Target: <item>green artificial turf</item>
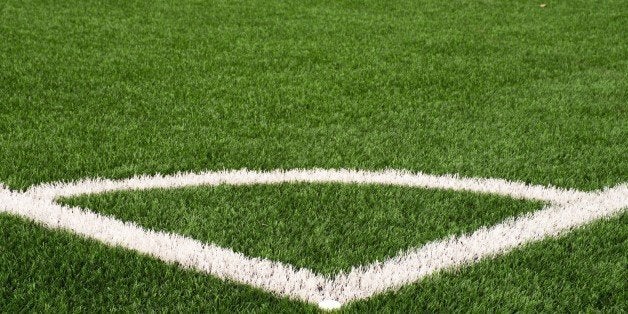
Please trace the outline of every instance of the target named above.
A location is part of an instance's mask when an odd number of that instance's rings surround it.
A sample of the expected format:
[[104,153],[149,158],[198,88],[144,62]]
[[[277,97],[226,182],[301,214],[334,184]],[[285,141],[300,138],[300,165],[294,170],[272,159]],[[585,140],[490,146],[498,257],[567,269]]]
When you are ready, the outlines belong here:
[[401,313],[434,312],[595,312],[619,313],[628,310],[628,214],[624,214],[609,221],[597,222],[557,240],[549,239],[520,248],[509,254],[456,271],[443,273],[402,289],[396,293],[387,293],[363,302],[356,302],[348,306],[347,311],[360,313],[393,311]]
[[311,184],[200,187],[171,190],[129,191],[87,196],[63,200],[62,203],[79,206],[126,221],[133,221],[148,229],[163,230],[186,235],[201,241],[214,243],[251,256],[257,256],[286,262],[299,267],[306,267],[321,273],[334,274],[342,270],[395,256],[401,251],[453,235],[472,232],[482,226],[491,226],[509,217],[540,209],[541,203],[473,193],[370,185]]
[[0,245],[0,312],[12,313],[21,312],[146,312],[157,311],[180,312],[270,312],[275,310],[286,312],[313,310],[314,306],[279,298],[249,287],[226,282],[206,275],[197,273],[119,248],[111,248],[94,241],[80,238],[67,232],[52,232],[13,216],[0,215],[0,235],[3,240]]
[[122,177],[143,173],[248,167],[258,169],[306,167],[400,168],[437,173],[459,173],[469,176],[488,176],[593,190],[626,180],[628,165],[627,62],[628,3],[623,1],[551,3],[542,10],[535,1],[396,1],[392,4],[378,1],[96,1],[92,0],[42,1],[3,0],[0,9],[0,178],[14,189],[40,182],[94,176]]
[[[152,311],[156,310],[194,312],[314,312],[317,308],[300,302],[281,299],[248,287],[224,282],[211,277],[184,270],[126,250],[107,247],[94,241],[82,239],[66,232],[52,232],[17,218],[1,215],[0,220],[0,236],[5,240],[0,245],[0,299],[0,312],[29,311]],[[456,271],[441,274],[404,288],[399,293],[389,293],[348,305],[344,312],[415,312],[419,311],[440,312],[486,312],[490,311],[569,312],[590,310],[620,312],[626,309],[628,267],[628,259],[625,252],[628,248],[628,215],[611,220],[599,222],[557,240],[548,239],[540,243],[529,245],[505,256]]]
[[[456,173],[472,177],[493,177],[586,190],[598,189],[628,181],[628,2],[622,0],[550,2],[542,9],[537,1],[364,1],[110,0],[0,0],[0,184],[20,190],[42,182],[97,177],[124,178],[135,174],[241,168],[262,169],[312,168],[405,169],[435,174]],[[114,249],[58,231],[49,231],[19,219],[0,214],[0,311],[137,311],[166,310],[294,312],[315,310],[309,306],[187,271],[120,249]],[[362,311],[621,311],[626,309],[626,214],[619,219],[604,221],[560,239],[527,246],[507,256],[432,278],[393,293],[352,304],[347,310]],[[439,211],[446,211],[445,193],[421,191],[396,194],[377,188],[372,197],[359,189],[340,192],[335,187],[325,204],[334,208],[355,193],[378,205],[368,215],[397,210],[415,204],[436,204]],[[134,212],[104,205],[129,200],[137,206],[158,199],[177,206],[178,199],[155,191],[80,198],[144,223],[160,223],[163,228],[187,227],[179,222],[133,216]],[[409,244],[391,235],[389,247],[319,265],[322,270],[340,269],[353,263],[384,256]],[[458,233],[498,218],[488,215],[441,228]],[[291,202],[299,191],[312,197],[319,187],[280,188],[286,192],[276,202]],[[421,234],[403,235],[406,218],[392,217],[390,229],[398,236],[426,240]],[[451,206],[471,200],[486,214],[485,197],[452,195]],[[191,193],[192,199],[207,201],[205,194],[186,189],[169,193]],[[290,247],[297,247],[304,236],[281,238]],[[236,202],[255,204],[254,198],[276,195],[267,191]],[[316,207],[304,203],[298,217],[303,220]],[[522,201],[506,209],[516,212],[526,211]],[[348,219],[340,211],[319,219]],[[386,228],[384,215],[372,228]],[[239,194],[222,192],[225,201]],[[488,204],[509,202],[489,197]],[[410,195],[420,195],[427,200],[409,200]],[[389,192],[398,200],[382,197]]]

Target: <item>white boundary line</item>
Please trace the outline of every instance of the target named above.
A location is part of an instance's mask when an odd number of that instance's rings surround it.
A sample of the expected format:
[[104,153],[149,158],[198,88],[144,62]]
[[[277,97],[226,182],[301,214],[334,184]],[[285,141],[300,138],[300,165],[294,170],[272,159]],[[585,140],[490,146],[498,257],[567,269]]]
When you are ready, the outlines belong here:
[[194,173],[188,172],[165,176],[160,174],[136,176],[131,178],[118,180],[104,179],[86,179],[74,182],[60,182],[46,183],[31,187],[27,192],[34,197],[46,199],[84,194],[92,194],[123,190],[139,190],[155,188],[172,188],[203,185],[212,186],[221,184],[236,185],[269,184],[292,182],[317,183],[374,184],[404,186],[422,188],[445,189],[504,195],[519,199],[528,199],[562,203],[588,195],[580,191],[534,185],[500,179],[466,178],[455,175],[433,175],[396,170],[373,171],[338,169],[311,169],[275,170],[266,172],[243,169],[239,170]]
[[469,235],[432,242],[383,262],[364,267],[355,268],[347,274],[341,274],[336,277],[333,284],[334,287],[350,287],[350,289],[339,291],[332,297],[342,303],[354,300],[361,299],[417,281],[426,276],[442,270],[476,262],[481,259],[500,255],[524,244],[560,235],[590,222],[622,212],[628,205],[628,185],[621,185],[614,188],[594,193],[589,196],[567,204],[551,205],[541,210],[517,217],[512,217],[503,222],[487,228],[482,228]]
[[[66,183],[60,182],[44,184],[32,187],[25,192],[11,191],[0,186],[0,212],[6,212],[26,218],[53,229],[65,229],[112,246],[120,246],[150,255],[163,261],[172,262],[216,276],[260,288],[278,295],[313,303],[325,309],[337,308],[350,301],[362,299],[412,283],[438,271],[471,263],[507,252],[523,244],[558,235],[595,220],[621,213],[628,205],[628,184],[622,184],[610,189],[591,193],[514,182],[498,179],[463,178],[453,175],[438,176],[397,170],[373,171],[352,170],[297,169],[264,172],[245,170],[193,173],[183,173],[167,176],[138,176],[123,180],[90,179]],[[54,200],[59,197],[127,190],[225,184],[237,185],[250,184],[274,184],[283,182],[378,184],[457,190],[504,195],[521,199],[541,200],[550,203],[544,209],[480,229],[471,234],[434,241],[380,263],[352,268],[347,274],[343,272],[331,278],[317,274],[307,269],[298,269],[286,264],[265,259],[247,257],[240,253],[175,234],[144,229],[133,223],[127,223],[83,209],[56,204]]]

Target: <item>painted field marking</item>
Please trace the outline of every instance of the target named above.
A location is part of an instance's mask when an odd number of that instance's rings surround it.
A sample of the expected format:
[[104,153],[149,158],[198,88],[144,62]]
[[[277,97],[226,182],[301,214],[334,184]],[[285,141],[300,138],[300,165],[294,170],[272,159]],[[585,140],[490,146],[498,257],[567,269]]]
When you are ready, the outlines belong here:
[[[0,186],[0,211],[26,218],[52,229],[64,229],[111,246],[119,246],[152,256],[166,262],[173,262],[221,278],[249,285],[283,296],[316,304],[323,309],[336,309],[351,301],[362,299],[412,283],[441,270],[458,267],[507,252],[523,244],[562,234],[592,221],[621,213],[628,207],[628,184],[624,183],[601,191],[586,192],[514,182],[500,179],[465,178],[454,175],[432,175],[393,170],[378,171],[306,169],[263,171],[244,170],[141,176],[118,180],[102,179],[87,179],[74,182],[56,182],[37,185],[24,192],[12,191]],[[125,222],[84,209],[55,203],[56,198],[115,191],[161,188],[168,189],[189,186],[274,184],[286,182],[365,184],[377,184],[466,191],[504,195],[514,198],[546,201],[548,205],[541,210],[511,218],[490,227],[483,227],[470,234],[434,241],[379,263],[356,267],[331,277],[318,274],[306,268],[299,269],[287,264],[266,259],[248,257],[240,253],[173,233],[145,229],[132,222]]]

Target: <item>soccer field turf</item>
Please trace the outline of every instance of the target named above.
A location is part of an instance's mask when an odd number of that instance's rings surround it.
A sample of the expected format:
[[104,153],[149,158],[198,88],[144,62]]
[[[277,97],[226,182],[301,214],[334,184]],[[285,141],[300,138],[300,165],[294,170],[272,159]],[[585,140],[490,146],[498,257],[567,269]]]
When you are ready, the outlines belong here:
[[[626,185],[628,174],[628,1],[577,1],[540,3],[528,1],[93,1],[34,1],[0,0],[0,312],[35,311],[320,312],[316,304],[227,280],[63,230],[47,228],[18,215],[5,213],[3,191],[23,192],[42,183],[99,178],[123,179],[139,175],[190,173],[236,169],[353,169],[375,171],[395,169],[438,176],[457,173],[463,178],[494,178],[569,191],[591,192]],[[255,257],[268,259],[328,276],[387,259],[438,240],[469,235],[479,229],[542,211],[547,202],[537,197],[512,197],[508,194],[370,184],[285,182],[274,184],[189,186],[167,189],[119,190],[60,197],[58,203],[84,208],[147,229],[175,233]],[[571,231],[522,245],[511,251],[436,272],[407,285],[346,303],[340,311],[361,312],[628,311],[628,215],[624,209]]]

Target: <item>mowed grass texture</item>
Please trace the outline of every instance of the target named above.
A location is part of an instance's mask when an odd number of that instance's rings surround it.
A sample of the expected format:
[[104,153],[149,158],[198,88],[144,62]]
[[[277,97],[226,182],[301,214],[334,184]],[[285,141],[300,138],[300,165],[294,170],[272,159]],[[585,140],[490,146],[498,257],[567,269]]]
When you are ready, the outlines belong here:
[[[0,245],[0,262],[2,266],[0,292],[0,310],[11,312],[22,310],[98,311],[103,310],[131,311],[170,310],[174,311],[245,312],[316,312],[315,306],[278,298],[248,287],[221,281],[212,277],[181,269],[126,250],[107,247],[91,240],[82,239],[65,232],[51,232],[38,226],[13,217],[2,215],[0,219],[0,234],[5,240]],[[351,304],[342,311],[361,313],[367,311],[432,312],[501,310],[506,311],[558,311],[605,310],[609,312],[620,312],[626,309],[626,290],[628,234],[626,227],[628,218],[625,214],[613,220],[598,222],[558,240],[550,239],[521,248],[510,254],[453,272],[441,274],[402,289],[397,293],[389,293]]]
[[465,1],[397,1],[390,3],[367,1],[25,1],[2,0],[0,40],[0,177],[12,188],[24,188],[34,183],[91,176],[124,177],[139,173],[232,168],[399,168],[436,173],[458,173],[468,176],[496,177],[591,190],[626,180],[628,124],[626,102],[628,90],[626,37],[628,4],[624,1],[551,3],[542,10],[537,2]]
[[[398,1],[391,3],[372,1],[34,1],[0,0],[0,182],[13,189],[24,189],[35,183],[91,177],[127,177],[133,174],[231,168],[398,168],[433,173],[457,173],[473,177],[494,177],[587,190],[628,182],[628,15],[627,1],[589,1],[549,2],[541,9],[538,2],[460,1]],[[112,248],[59,231],[49,231],[14,217],[0,215],[0,310],[85,310],[260,311],[287,312],[315,310],[310,306],[188,271],[124,250]],[[600,222],[559,239],[530,245],[498,259],[434,277],[401,290],[351,305],[346,311],[468,311],[514,310],[529,311],[626,310],[627,231],[625,216]],[[104,206],[126,198],[139,206],[151,198],[143,192],[135,194],[110,194],[89,200],[127,216],[134,213]],[[359,191],[339,189],[319,204],[302,205],[332,208]],[[380,210],[398,211],[405,193],[397,193],[401,200],[391,202],[380,193],[376,200]],[[478,217],[449,230],[469,230],[473,224],[489,220]],[[177,205],[180,200],[157,191],[155,198]],[[447,198],[430,199],[443,211]],[[317,187],[291,187],[285,191],[313,191]],[[225,201],[241,192],[222,192]],[[281,202],[289,202],[294,196],[281,195]],[[294,238],[291,247],[298,247],[302,238]],[[206,200],[200,192],[189,199]],[[203,210],[203,204],[193,205],[191,211]],[[349,257],[335,266],[351,265]],[[425,201],[408,199],[407,205]],[[186,189],[170,193],[192,193]]]
[[83,196],[61,202],[85,208],[126,221],[133,221],[148,229],[168,231],[189,236],[200,241],[214,243],[248,255],[286,262],[295,266],[309,268],[318,272],[333,275],[342,270],[348,271],[352,266],[364,265],[398,255],[401,251],[449,236],[472,232],[482,226],[490,226],[512,216],[541,209],[542,203],[472,193],[370,185],[306,184],[200,187],[171,190],[132,191]]

